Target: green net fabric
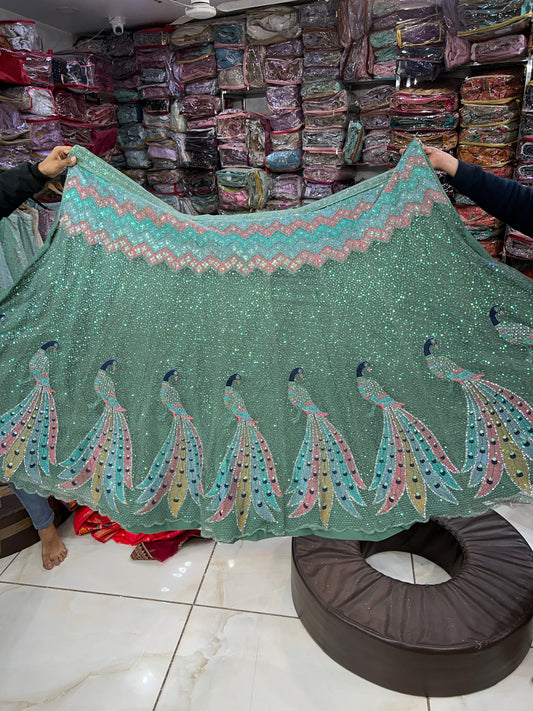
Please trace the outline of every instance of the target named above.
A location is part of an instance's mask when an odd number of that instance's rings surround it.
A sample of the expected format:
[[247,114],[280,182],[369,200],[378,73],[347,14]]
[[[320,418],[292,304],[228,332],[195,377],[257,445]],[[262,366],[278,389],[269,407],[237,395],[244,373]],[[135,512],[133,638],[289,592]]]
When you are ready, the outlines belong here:
[[411,144],[395,169],[296,211],[193,217],[179,213],[79,146],[73,149],[78,163],[69,170],[58,218],[46,246],[0,300],[0,476],[21,488],[89,505],[134,532],[195,528],[220,541],[313,533],[338,538],[380,539],[433,515],[452,517],[474,515],[501,501],[531,500],[533,433],[531,359],[533,282],[491,258],[464,229],[418,143]]

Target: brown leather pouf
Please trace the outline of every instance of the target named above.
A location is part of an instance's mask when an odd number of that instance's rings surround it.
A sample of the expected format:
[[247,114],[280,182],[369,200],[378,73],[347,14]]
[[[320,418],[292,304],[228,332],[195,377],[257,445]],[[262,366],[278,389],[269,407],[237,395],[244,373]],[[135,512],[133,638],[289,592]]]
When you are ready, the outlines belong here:
[[[513,671],[527,654],[533,637],[533,552],[520,534],[499,514],[490,512],[481,516],[464,519],[432,519],[380,542],[340,540],[309,536],[292,539],[292,596],[298,615],[311,636],[329,656],[354,673],[384,687],[405,693],[423,696],[458,696],[492,686]],[[416,553],[438,564],[453,577],[438,585],[416,585],[390,578],[371,567],[365,559],[372,554],[390,550]]]
[[[6,484],[0,483],[0,558],[8,556],[24,549],[39,541],[39,536],[32,523],[31,519],[15,494]],[[55,524],[58,525],[70,515],[66,507],[51,496],[49,502],[55,514]]]

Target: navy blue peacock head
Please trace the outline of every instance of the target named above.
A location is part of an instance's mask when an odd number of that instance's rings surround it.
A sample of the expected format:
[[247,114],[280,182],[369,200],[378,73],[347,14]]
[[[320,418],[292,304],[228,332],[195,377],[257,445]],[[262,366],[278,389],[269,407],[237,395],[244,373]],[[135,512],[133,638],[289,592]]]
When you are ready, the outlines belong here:
[[59,345],[58,341],[53,340],[53,341],[46,342],[46,343],[41,346],[41,350],[45,351],[50,348],[51,348],[55,351]]
[[174,369],[172,369],[167,372],[164,377],[164,381],[168,382],[170,378],[176,377],[176,379],[178,375],[178,371]]
[[241,375],[238,373],[236,373],[231,376],[230,376],[226,382],[226,387],[232,387],[233,383],[236,382],[237,384],[240,383],[241,379]]
[[365,360],[358,365],[357,370],[357,377],[362,377],[365,370],[370,369],[370,364],[369,362]]
[[104,371],[108,370],[106,369],[112,366],[114,370],[118,363],[115,359],[110,359],[103,364],[100,369]]
[[431,347],[433,346],[437,348],[438,348],[437,339],[434,337],[430,337],[432,338],[427,339],[424,344],[424,355],[427,357],[431,356]]
[[295,367],[291,372],[289,378],[289,382],[294,382],[297,375],[303,376],[304,371],[302,367]]
[[494,305],[490,310],[489,314],[491,321],[495,326],[499,324],[499,320],[498,317],[504,315],[504,312],[501,306],[497,305]]

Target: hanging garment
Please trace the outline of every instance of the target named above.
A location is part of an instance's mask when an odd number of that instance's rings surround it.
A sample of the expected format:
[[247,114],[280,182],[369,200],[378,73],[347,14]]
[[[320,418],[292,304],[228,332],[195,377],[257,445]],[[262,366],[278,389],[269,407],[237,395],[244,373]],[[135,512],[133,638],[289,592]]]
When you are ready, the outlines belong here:
[[[221,541],[310,534],[340,538],[381,539],[431,516],[471,516],[501,501],[531,500],[533,421],[533,387],[531,375],[532,282],[518,272],[493,260],[464,229],[418,143],[410,144],[395,169],[301,208],[279,212],[194,217],[180,214],[83,148],[74,147],[77,164],[69,169],[56,226],[44,248],[0,301],[0,462],[2,475],[24,490],[78,500],[134,533],[194,529]],[[521,340],[508,341],[506,333],[525,332]]]

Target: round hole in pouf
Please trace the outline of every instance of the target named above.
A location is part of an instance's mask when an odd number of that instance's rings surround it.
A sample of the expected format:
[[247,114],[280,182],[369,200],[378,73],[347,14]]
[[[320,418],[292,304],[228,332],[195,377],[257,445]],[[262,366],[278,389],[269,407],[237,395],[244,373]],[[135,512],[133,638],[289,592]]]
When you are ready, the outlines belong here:
[[[533,636],[533,552],[520,534],[498,513],[490,512],[481,516],[463,519],[434,518],[382,541],[350,541],[308,536],[292,539],[292,595],[297,613],[310,635],[330,657],[354,673],[384,687],[405,693],[424,696],[458,696],[489,687],[504,678],[518,666],[528,652]],[[387,550],[404,551],[420,555],[438,564],[452,576],[450,580],[436,585],[418,585],[393,579],[372,568],[365,560],[368,556]]]

